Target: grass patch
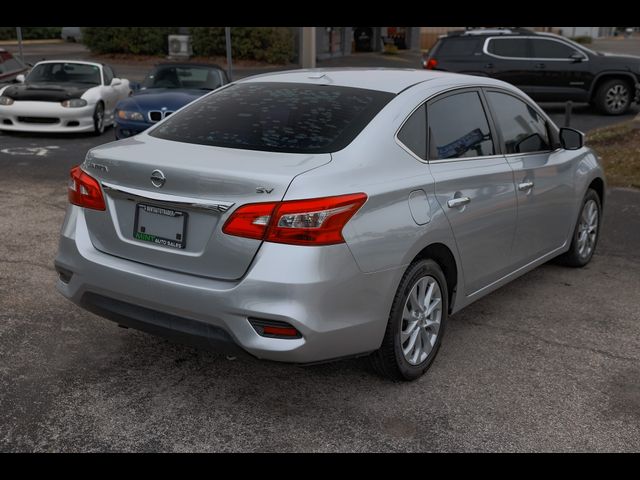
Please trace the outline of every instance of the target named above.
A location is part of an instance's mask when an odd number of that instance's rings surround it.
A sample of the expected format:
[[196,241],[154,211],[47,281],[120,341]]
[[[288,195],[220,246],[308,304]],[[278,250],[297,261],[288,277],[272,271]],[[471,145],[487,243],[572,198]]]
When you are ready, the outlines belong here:
[[640,120],[634,120],[627,122],[595,130],[587,134],[586,141],[587,146],[591,147],[599,156],[604,169],[608,185],[612,186],[640,188]]

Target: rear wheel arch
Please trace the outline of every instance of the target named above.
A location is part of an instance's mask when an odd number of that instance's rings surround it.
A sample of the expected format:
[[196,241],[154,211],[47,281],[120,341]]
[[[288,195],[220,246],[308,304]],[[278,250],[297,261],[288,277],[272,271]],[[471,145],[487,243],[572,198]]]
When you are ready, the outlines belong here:
[[432,243],[418,253],[411,263],[423,259],[430,259],[436,262],[440,267],[445,277],[447,283],[449,314],[452,310],[454,305],[456,289],[458,281],[458,266],[454,256],[450,248],[442,243]]
[[634,78],[632,74],[628,73],[618,72],[606,72],[608,73],[603,73],[596,77],[593,83],[589,93],[589,100],[590,102],[594,101],[598,91],[602,84],[607,81],[616,79],[621,80],[626,82],[631,92],[633,92],[636,83]]

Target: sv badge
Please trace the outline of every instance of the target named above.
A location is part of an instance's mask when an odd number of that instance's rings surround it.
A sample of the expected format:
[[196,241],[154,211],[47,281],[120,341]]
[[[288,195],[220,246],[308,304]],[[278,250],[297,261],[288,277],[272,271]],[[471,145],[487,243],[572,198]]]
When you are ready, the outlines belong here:
[[270,194],[273,192],[274,188],[258,187],[256,189],[256,193],[261,194]]

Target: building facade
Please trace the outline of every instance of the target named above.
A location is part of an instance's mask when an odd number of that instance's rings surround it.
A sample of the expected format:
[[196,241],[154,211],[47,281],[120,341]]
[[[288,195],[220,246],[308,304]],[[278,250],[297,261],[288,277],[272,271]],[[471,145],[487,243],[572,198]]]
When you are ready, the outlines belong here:
[[318,60],[360,52],[382,51],[385,43],[393,43],[400,49],[406,49],[411,50],[420,49],[420,27],[316,27],[316,50]]

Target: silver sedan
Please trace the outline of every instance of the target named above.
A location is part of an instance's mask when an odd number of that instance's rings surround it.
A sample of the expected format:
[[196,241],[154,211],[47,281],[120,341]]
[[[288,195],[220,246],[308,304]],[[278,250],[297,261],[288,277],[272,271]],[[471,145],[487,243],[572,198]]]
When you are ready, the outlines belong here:
[[238,350],[258,358],[306,364],[367,354],[378,371],[393,379],[415,380],[429,368],[440,346],[449,315],[556,256],[567,265],[580,267],[590,262],[597,244],[605,192],[604,172],[579,131],[557,127],[533,101],[514,86],[492,79],[428,71],[343,69],[339,70],[299,70],[253,77],[227,85],[190,104],[139,135],[90,150],[83,164],[70,171],[68,208],[55,261],[59,291],[70,300],[121,325],[200,343],[225,351]]

